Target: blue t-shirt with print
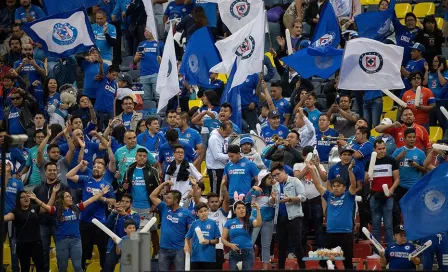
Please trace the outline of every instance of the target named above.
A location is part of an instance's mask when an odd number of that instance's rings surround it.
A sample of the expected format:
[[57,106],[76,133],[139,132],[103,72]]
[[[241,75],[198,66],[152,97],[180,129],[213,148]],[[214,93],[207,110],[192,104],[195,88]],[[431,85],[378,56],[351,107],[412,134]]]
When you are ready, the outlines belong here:
[[308,113],[308,118],[315,128],[318,128],[318,120],[320,116],[322,113],[316,108],[312,111],[311,111],[305,107],[302,109]]
[[285,139],[289,133],[289,129],[285,126],[280,124],[278,128],[276,129],[272,129],[270,125],[268,125],[262,128],[261,131],[261,135],[260,135],[263,139],[264,141],[267,145],[272,144],[275,142],[272,140],[272,136],[277,135],[282,138]]
[[192,223],[185,237],[189,239],[193,238],[192,249],[191,262],[216,262],[216,252],[215,245],[209,244],[204,245],[200,243],[195,230],[198,226],[200,228],[203,236],[205,240],[212,240],[220,238],[221,236],[218,226],[216,222],[210,219],[204,220],[206,221],[196,220]]
[[391,243],[385,250],[385,255],[386,259],[389,264],[389,270],[415,270],[416,268],[414,263],[407,258],[412,252],[416,250],[416,246],[408,241],[404,244],[400,245],[396,243]]
[[[100,87],[99,82],[101,81],[94,80],[95,76],[99,74],[100,68],[99,70],[100,64],[98,63],[91,63],[87,61],[83,61],[81,64],[81,67],[84,72],[84,89],[83,94],[89,97],[90,98],[96,98],[96,94],[99,87]],[[107,64],[103,63],[103,70],[105,74],[108,70],[108,66],[109,67]]]
[[282,98],[278,100],[273,100],[274,105],[280,114],[280,121],[283,125],[285,118],[286,115],[291,115],[291,106],[289,102],[289,101],[284,98]]
[[[410,60],[407,64],[405,68],[409,73],[412,72],[420,72],[423,76],[425,72],[425,70],[424,65],[426,61],[423,57],[422,59],[416,61],[414,60]],[[401,94],[400,95],[401,98],[404,92],[405,91],[411,89],[412,87],[407,77],[404,77],[403,81],[405,85],[405,87]]]
[[131,119],[133,115],[133,113],[129,113],[129,114],[123,112],[122,117],[123,125],[125,126],[126,130],[130,130]]
[[5,215],[12,211],[16,206],[17,193],[21,191],[24,191],[24,186],[21,180],[19,180],[15,178],[9,178],[8,182],[6,186],[5,206],[4,215]]
[[165,11],[164,15],[168,16],[169,20],[176,19],[174,18],[179,18],[181,19],[187,15],[190,14],[192,9],[193,5],[186,5],[182,3],[183,4],[176,4],[175,1],[173,1],[169,3]]
[[327,190],[323,196],[327,203],[327,233],[352,233],[353,229],[353,220],[352,220],[355,198],[356,195],[352,195],[348,190],[340,196],[335,196],[334,194]]
[[[96,181],[92,177],[88,176],[80,175],[77,183],[83,185],[82,202],[84,202],[96,194],[101,192],[102,188],[110,184],[104,180]],[[89,223],[95,218],[99,221],[104,224],[106,220],[105,209],[107,208],[107,204],[106,204],[101,201],[96,201],[91,204],[87,207],[85,209],[83,213],[81,213],[81,221]],[[103,197],[110,198],[115,198],[115,195],[112,189]]]
[[[444,85],[441,85],[441,84],[438,77],[438,72],[429,72],[428,75],[428,87],[433,93],[436,100],[444,98],[443,97],[443,89]],[[443,78],[445,78],[445,80],[448,80],[448,71],[445,71],[443,74]]]
[[320,161],[325,163],[328,162],[329,156],[329,154],[331,150],[335,145],[334,140],[329,140],[331,139],[324,138],[324,136],[334,137],[338,137],[339,133],[335,130],[331,128],[324,132],[322,132],[317,128],[315,129],[316,133],[317,144],[316,149],[317,149]]
[[8,118],[9,123],[8,126],[8,134],[11,135],[19,134],[23,134],[26,132],[25,131],[20,123],[19,110],[15,106],[11,106]]
[[[19,74],[25,81],[30,83],[31,84],[35,81],[37,80],[41,82],[43,82],[43,80],[41,76],[37,71],[35,67],[34,67],[30,64],[25,64],[22,68]],[[35,60],[36,63],[40,68],[45,69],[44,63],[43,62],[39,60]],[[22,60],[16,61],[13,68],[16,69],[22,64],[23,58]]]
[[[100,50],[100,55],[102,59],[112,61],[112,46],[107,43],[106,36],[104,32],[104,26],[100,26],[97,24],[92,24],[91,26],[95,39],[95,43],[98,48],[99,52]],[[115,26],[111,24],[107,24],[107,34],[109,34],[111,38],[116,39],[117,35]]]
[[96,98],[94,109],[98,112],[102,112],[113,113],[114,109],[114,100],[116,96],[117,90],[118,88],[117,83],[115,80],[111,81],[106,78],[108,77],[104,77],[99,83],[99,87],[97,93],[97,100]]
[[184,243],[186,234],[187,234],[189,225],[191,225],[194,219],[190,212],[186,209],[179,207],[176,211],[172,211],[167,205],[166,203],[162,201],[157,206],[157,208],[160,212],[161,224],[163,231],[160,240],[160,246],[162,249],[177,250],[182,250],[184,247]]
[[141,133],[137,136],[137,144],[141,145],[147,148],[150,152],[154,152],[158,153],[160,148],[166,141],[164,134],[161,132],[156,133],[154,136],[151,136],[149,132],[146,130],[145,132]]
[[362,156],[360,159],[355,159],[356,166],[358,166],[362,172],[364,172],[367,162],[369,162],[373,151],[373,144],[369,141],[366,142],[362,144],[355,143],[352,147],[352,149],[359,152]]
[[[89,163],[88,166],[89,168],[93,169],[93,155],[97,153],[99,150],[99,144],[94,142],[85,142],[84,155],[83,159],[85,160]],[[80,150],[80,148],[75,146],[74,155],[72,162],[69,169],[75,168],[78,163],[78,159]],[[61,155],[66,156],[66,155],[69,150],[68,144],[62,144],[64,145],[60,145],[60,151]]]
[[19,20],[23,23],[27,23],[28,22],[27,17],[28,16],[32,18],[32,21],[44,18],[46,16],[42,9],[39,7],[35,5],[31,4],[28,13],[23,6],[20,7],[15,10],[15,14],[14,18],[15,20]]
[[[348,169],[349,165],[342,165],[340,161],[338,163],[330,167],[328,171],[328,179],[329,181],[346,176],[348,177]],[[355,165],[353,168],[353,172],[355,176],[355,180],[358,181],[363,181],[364,179],[364,173],[362,172],[361,171],[359,167]],[[344,178],[344,179],[347,183],[346,190],[350,189],[349,188],[349,183],[350,183],[349,179]]]
[[195,130],[190,127],[188,127],[182,134],[181,130],[178,128],[176,128],[177,131],[179,135],[179,141],[183,143],[187,143],[191,145],[195,149],[198,144],[202,144],[202,139],[199,133]]
[[377,98],[381,98],[383,95],[382,91],[380,90],[368,90],[364,92],[364,96],[363,97],[364,101],[369,101]]
[[[249,229],[244,229],[244,224],[243,220],[238,219],[240,218],[235,217],[235,218],[229,220],[225,223],[224,228],[228,229],[230,243],[239,245],[238,246],[238,248],[243,249],[252,249],[253,245],[252,244],[252,234],[250,230],[252,227]],[[252,221],[256,219],[251,217],[249,221],[252,226]]]
[[[256,94],[256,90],[258,83],[258,74],[254,74],[247,77],[244,83],[233,88],[239,88],[239,90],[241,98],[241,108],[242,110],[247,109],[252,102],[256,105],[258,105],[259,99],[257,95]],[[241,109],[237,109],[233,108],[232,110],[235,112]]]
[[132,182],[131,193],[133,200],[132,206],[136,208],[143,209],[149,209],[150,205],[148,197],[148,193],[146,189],[146,185],[142,168],[136,167],[133,173]]
[[155,41],[142,41],[138,46],[137,51],[142,53],[142,57],[140,63],[140,75],[143,76],[152,75],[158,73],[160,65],[157,59],[158,56],[160,55],[158,43]]
[[224,173],[227,177],[230,195],[229,194],[230,199],[233,199],[233,192],[238,192],[238,194],[242,194],[246,195],[251,188],[252,179],[257,176],[259,172],[258,168],[255,163],[252,162],[246,158],[242,158],[236,163],[230,162],[226,164],[224,169]]
[[403,159],[398,161],[399,165],[400,181],[400,186],[408,189],[412,187],[424,174],[417,169],[411,166],[410,163],[411,161],[415,162],[421,166],[423,166],[426,156],[424,152],[416,147],[409,149],[404,146],[395,150],[391,157],[396,158],[402,151],[406,150],[407,152]]
[[[59,241],[69,237],[70,238],[80,238],[79,220],[80,221],[79,217],[74,210],[70,207],[71,208],[64,209],[62,213],[63,221],[60,221],[57,216],[58,212],[57,208],[54,208],[52,215],[56,217],[56,222],[55,241]],[[78,213],[82,212],[84,207],[81,203],[76,205],[78,209]]]

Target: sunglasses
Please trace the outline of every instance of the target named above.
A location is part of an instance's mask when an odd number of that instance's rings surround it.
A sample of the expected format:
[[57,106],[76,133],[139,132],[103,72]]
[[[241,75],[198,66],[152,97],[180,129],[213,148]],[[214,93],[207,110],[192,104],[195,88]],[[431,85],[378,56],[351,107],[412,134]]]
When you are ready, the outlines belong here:
[[17,96],[13,97],[11,97],[11,99],[12,101],[17,100],[19,100],[23,97]]

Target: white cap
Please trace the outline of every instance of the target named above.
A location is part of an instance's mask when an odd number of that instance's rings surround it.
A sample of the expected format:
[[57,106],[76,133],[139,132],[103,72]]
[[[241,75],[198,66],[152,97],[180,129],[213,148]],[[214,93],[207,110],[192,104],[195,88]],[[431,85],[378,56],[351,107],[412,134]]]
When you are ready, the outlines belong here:
[[258,185],[256,186],[260,186],[261,182],[266,176],[270,174],[270,172],[264,169],[260,171],[258,175]]
[[393,121],[389,118],[383,118],[380,124],[381,125],[389,125],[393,124]]
[[14,168],[13,164],[10,160],[6,160],[5,163],[5,165],[8,164],[10,165],[12,171]]

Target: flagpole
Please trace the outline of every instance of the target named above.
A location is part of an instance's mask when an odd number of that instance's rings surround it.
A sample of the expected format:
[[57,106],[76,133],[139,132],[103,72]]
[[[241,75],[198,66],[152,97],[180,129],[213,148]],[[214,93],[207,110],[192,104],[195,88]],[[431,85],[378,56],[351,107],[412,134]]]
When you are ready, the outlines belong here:
[[[274,48],[272,46],[272,39],[271,41],[270,31],[267,19],[266,9],[264,13],[265,15],[265,28],[267,28],[268,32],[268,36],[270,48]],[[263,8],[264,6],[264,0],[263,2]]]

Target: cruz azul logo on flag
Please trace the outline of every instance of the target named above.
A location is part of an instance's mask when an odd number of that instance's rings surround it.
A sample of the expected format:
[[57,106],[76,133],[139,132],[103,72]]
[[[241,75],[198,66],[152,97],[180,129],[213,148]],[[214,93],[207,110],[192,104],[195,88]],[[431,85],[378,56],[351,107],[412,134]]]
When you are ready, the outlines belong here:
[[376,52],[366,52],[368,53],[361,54],[359,58],[359,64],[362,70],[367,73],[369,74],[373,74],[378,72],[382,69],[383,65],[383,56]]
[[238,47],[235,53],[238,56],[243,60],[251,57],[255,49],[255,41],[253,37],[251,36],[249,36],[249,37],[245,39],[243,43]]
[[188,60],[188,64],[191,71],[191,72],[196,73],[199,69],[199,64],[198,66],[199,62],[197,56],[194,54],[193,54],[189,56]]
[[52,40],[57,44],[63,46],[69,45],[73,43],[74,43],[77,38],[78,34],[78,30],[74,27],[72,26],[68,23],[56,23],[53,27],[53,31]]
[[230,6],[230,12],[232,16],[239,20],[248,15],[248,14],[250,10],[250,3],[247,2],[247,0],[235,0]]
[[314,47],[325,46],[330,45],[332,42],[335,36],[335,33],[333,32],[329,32],[321,37],[317,40],[315,41],[314,46]]

